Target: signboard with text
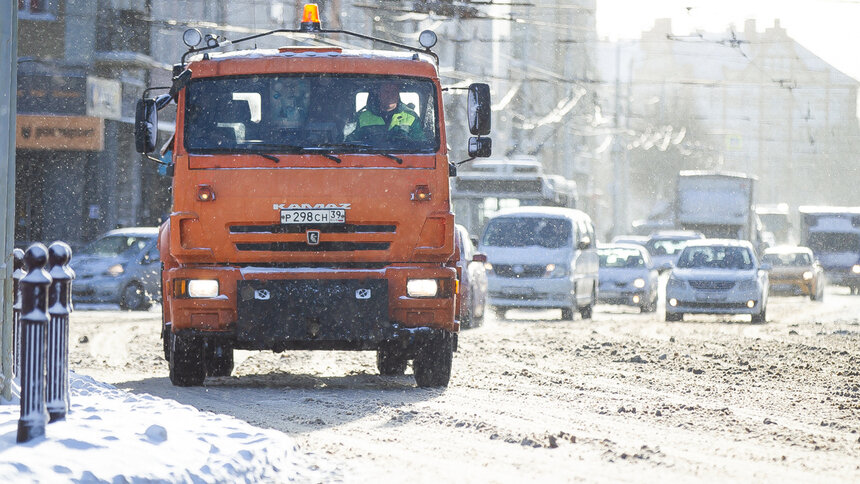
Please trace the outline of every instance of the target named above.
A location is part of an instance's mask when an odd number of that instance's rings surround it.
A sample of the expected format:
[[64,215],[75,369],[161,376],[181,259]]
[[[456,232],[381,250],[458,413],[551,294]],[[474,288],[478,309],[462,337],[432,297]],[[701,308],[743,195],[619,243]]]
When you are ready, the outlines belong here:
[[100,118],[81,116],[58,116],[24,115],[18,114],[16,120],[16,149],[83,151],[104,151],[104,121]]

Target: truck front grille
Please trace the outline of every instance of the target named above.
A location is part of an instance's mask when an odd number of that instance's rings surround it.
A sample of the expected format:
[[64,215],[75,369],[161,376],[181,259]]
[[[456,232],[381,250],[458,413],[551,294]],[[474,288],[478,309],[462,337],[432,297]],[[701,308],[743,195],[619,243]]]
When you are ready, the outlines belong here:
[[273,242],[269,243],[235,243],[237,251],[263,251],[284,252],[299,251],[297,252],[334,251],[371,251],[375,250],[380,251],[388,250],[391,244],[388,242],[321,242],[316,245],[310,245],[305,242]]
[[279,233],[289,234],[304,233],[310,229],[318,230],[322,233],[396,233],[396,225],[368,224],[369,225],[358,224],[269,224],[267,225],[230,225],[230,232],[236,234],[255,233],[268,234]]

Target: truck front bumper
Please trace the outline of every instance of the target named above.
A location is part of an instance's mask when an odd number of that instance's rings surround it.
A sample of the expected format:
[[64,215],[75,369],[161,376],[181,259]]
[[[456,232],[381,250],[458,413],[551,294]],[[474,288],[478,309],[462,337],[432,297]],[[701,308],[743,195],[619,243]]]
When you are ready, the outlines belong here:
[[[219,283],[219,296],[211,298],[170,298],[168,317],[174,332],[189,329],[230,335],[237,349],[376,349],[382,342],[405,337],[422,328],[457,332],[460,326],[454,319],[454,303],[455,271],[451,268],[428,264],[423,266],[388,266],[378,269],[196,267],[172,269],[166,273],[165,292],[170,291],[176,279],[217,279]],[[442,288],[450,288],[436,297],[419,298],[406,296],[407,279],[438,279]]]

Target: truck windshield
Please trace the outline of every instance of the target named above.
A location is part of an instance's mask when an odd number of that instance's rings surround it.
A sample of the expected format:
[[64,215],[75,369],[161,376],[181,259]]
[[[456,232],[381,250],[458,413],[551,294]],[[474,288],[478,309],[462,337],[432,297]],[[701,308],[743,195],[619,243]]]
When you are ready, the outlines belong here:
[[436,87],[432,81],[420,78],[385,76],[304,75],[263,75],[232,78],[201,78],[190,83],[187,89],[185,108],[185,148],[192,153],[243,152],[296,153],[323,149],[332,153],[379,152],[435,153],[439,146]]

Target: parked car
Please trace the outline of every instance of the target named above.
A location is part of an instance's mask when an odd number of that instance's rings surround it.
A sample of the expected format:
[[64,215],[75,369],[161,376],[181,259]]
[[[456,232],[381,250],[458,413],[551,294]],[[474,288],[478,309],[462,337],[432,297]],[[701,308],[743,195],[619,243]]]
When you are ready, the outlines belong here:
[[628,244],[607,244],[598,246],[599,266],[599,279],[598,302],[606,304],[634,306],[640,308],[641,312],[656,312],[658,293],[658,272],[654,266],[646,249],[640,245]]
[[693,240],[704,239],[705,237],[702,233],[694,231],[678,230],[671,230],[669,231],[657,231],[652,233],[645,244],[655,266],[662,272],[672,267],[676,262],[681,252],[684,248],[688,241]]
[[754,323],[766,322],[766,310],[769,291],[768,265],[759,263],[752,245],[749,241],[726,239],[690,240],[681,253],[676,265],[669,277],[666,289],[666,321],[682,321],[685,313],[712,314],[750,314]]
[[766,250],[762,257],[764,263],[770,264],[771,270],[769,274],[770,290],[771,294],[804,295],[813,300],[821,301],[823,297],[825,284],[823,270],[810,248],[797,246],[777,246]]
[[481,326],[485,314],[488,295],[488,287],[486,271],[484,264],[488,261],[486,255],[477,251],[472,242],[467,229],[461,225],[457,224],[454,231],[455,239],[455,255],[457,276],[460,283],[459,293],[457,299],[456,313],[462,328],[472,328]]
[[554,207],[520,207],[500,212],[489,221],[482,235],[479,250],[488,256],[488,279],[490,303],[499,318],[504,318],[509,308],[560,308],[562,319],[573,319],[575,310],[585,319],[590,319],[597,299],[598,265],[594,227],[589,216],[579,210]]
[[77,275],[72,285],[73,303],[117,303],[122,309],[133,310],[147,310],[153,302],[160,301],[161,267],[157,243],[158,227],[138,227],[113,230],[103,235],[73,255],[70,265]]

